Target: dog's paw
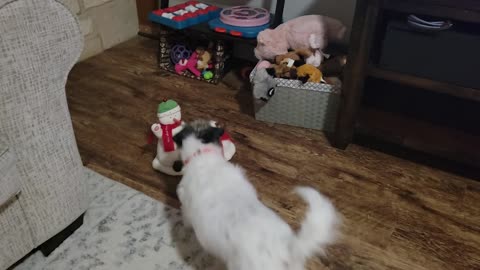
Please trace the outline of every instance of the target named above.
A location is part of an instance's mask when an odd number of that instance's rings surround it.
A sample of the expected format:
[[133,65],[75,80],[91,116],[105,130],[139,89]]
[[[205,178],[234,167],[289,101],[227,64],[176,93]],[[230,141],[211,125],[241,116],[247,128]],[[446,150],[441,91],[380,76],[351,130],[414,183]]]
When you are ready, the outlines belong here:
[[187,217],[184,211],[182,209],[182,220],[184,227],[188,229],[192,229],[193,228],[192,224],[188,218]]

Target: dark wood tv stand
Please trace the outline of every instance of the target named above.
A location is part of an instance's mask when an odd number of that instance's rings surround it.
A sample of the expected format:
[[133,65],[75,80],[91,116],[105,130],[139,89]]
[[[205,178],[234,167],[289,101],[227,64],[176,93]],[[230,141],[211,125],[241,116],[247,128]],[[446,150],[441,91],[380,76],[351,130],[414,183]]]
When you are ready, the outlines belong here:
[[[344,149],[351,143],[354,134],[361,134],[374,137],[409,148],[451,160],[475,166],[480,168],[480,135],[453,129],[422,121],[418,119],[367,107],[361,104],[364,97],[366,81],[373,78],[402,85],[406,88],[420,89],[441,95],[448,95],[454,98],[459,98],[476,102],[480,102],[480,89],[470,88],[393,71],[383,69],[375,65],[372,60],[372,55],[378,49],[375,44],[378,37],[383,15],[387,12],[435,16],[462,22],[475,23],[480,23],[480,2],[473,0],[460,0],[456,1],[438,0],[357,0],[355,15],[353,23],[349,51],[349,56],[344,76],[343,97],[338,117],[336,131],[333,140],[336,147]],[[472,121],[471,125],[480,125],[480,119],[476,121]],[[387,86],[383,91],[390,91]]]

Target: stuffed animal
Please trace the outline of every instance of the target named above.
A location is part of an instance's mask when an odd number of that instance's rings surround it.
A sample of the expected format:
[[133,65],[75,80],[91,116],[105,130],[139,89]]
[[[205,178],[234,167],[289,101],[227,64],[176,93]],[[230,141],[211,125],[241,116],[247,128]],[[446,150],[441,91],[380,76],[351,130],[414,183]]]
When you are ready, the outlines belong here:
[[272,64],[268,61],[264,61],[266,60],[262,61],[259,61],[257,65],[256,66],[257,69],[264,68],[270,68]]
[[278,55],[274,58],[276,64],[280,64],[285,62],[285,59],[288,59],[289,61],[294,60],[293,65],[297,67],[298,67],[306,63],[304,60],[308,58],[313,54],[311,50],[309,49],[298,49],[296,50],[287,52],[286,54]]
[[278,78],[291,79],[295,79],[296,77],[296,68],[288,59],[284,59],[280,64],[273,64],[272,63],[271,68],[266,69],[267,73],[271,76],[277,77]]
[[342,74],[344,66],[346,65],[347,57],[346,55],[339,55],[330,58],[327,60],[323,61],[320,67],[320,69],[322,72],[324,76],[339,76]]
[[341,41],[345,35],[346,27],[339,21],[329,17],[318,15],[306,15],[291,20],[284,23],[273,29],[266,29],[259,33],[257,37],[257,46],[255,49],[255,56],[260,60],[272,60],[275,56],[288,53],[289,48],[295,50],[305,48],[311,49],[314,53],[305,61],[309,64],[316,66],[320,66],[322,58],[321,50],[324,49],[329,41]]
[[291,79],[296,79],[296,68],[306,63],[303,59],[308,57],[313,53],[308,49],[298,49],[300,50],[291,51],[285,54],[279,55],[275,57],[275,63],[271,67],[266,70],[270,75],[278,78]]
[[196,52],[193,52],[190,57],[189,59],[181,59],[175,66],[175,70],[178,74],[182,74],[187,69],[191,72],[196,76],[199,77],[202,73],[196,68],[197,64],[198,56]]
[[308,82],[320,83],[322,79],[322,74],[320,70],[314,66],[312,65],[306,64],[297,68],[297,73],[298,79],[302,81],[303,83]]
[[173,100],[165,100],[158,105],[157,115],[159,122],[152,125],[151,130],[158,139],[156,156],[152,163],[153,168],[169,175],[182,175],[182,164],[180,154],[174,141],[173,140],[173,136],[180,132],[183,128],[184,123],[181,120],[181,110],[178,104]]
[[207,50],[201,47],[200,47],[195,50],[198,56],[198,59],[196,67],[198,70],[202,71],[211,67],[211,61],[212,57],[211,53]]
[[266,66],[267,67],[271,65],[267,61],[261,61],[257,66],[254,75],[252,79],[253,89],[253,95],[255,99],[260,100],[266,102],[274,95],[275,91],[276,81],[272,76],[268,74]]

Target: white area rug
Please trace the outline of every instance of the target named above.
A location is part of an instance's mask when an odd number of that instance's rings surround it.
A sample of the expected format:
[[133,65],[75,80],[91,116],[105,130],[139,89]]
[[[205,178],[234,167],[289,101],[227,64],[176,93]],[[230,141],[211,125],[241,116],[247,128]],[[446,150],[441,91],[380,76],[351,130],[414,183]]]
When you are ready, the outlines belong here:
[[45,258],[40,252],[35,253],[13,270],[66,270],[70,269],[87,270],[99,269],[106,270],[130,269],[135,270],[164,270],[169,269],[201,270],[206,269],[219,270],[224,268],[220,263],[203,252],[192,231],[184,228],[178,210],[167,206],[137,191],[100,175],[87,169],[91,203],[84,217],[84,224],[49,256]]

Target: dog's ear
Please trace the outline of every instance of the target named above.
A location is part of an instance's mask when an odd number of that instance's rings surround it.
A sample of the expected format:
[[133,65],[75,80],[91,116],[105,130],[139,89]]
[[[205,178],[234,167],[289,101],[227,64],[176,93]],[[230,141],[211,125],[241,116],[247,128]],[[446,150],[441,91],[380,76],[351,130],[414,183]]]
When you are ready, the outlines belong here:
[[220,142],[220,137],[224,134],[224,130],[223,128],[215,127],[210,127],[204,131],[201,135],[201,139],[202,143],[206,144],[210,143],[214,143],[219,144]]
[[181,149],[183,141],[187,136],[192,135],[194,131],[192,127],[187,125],[178,133],[174,136],[173,135],[173,140]]

